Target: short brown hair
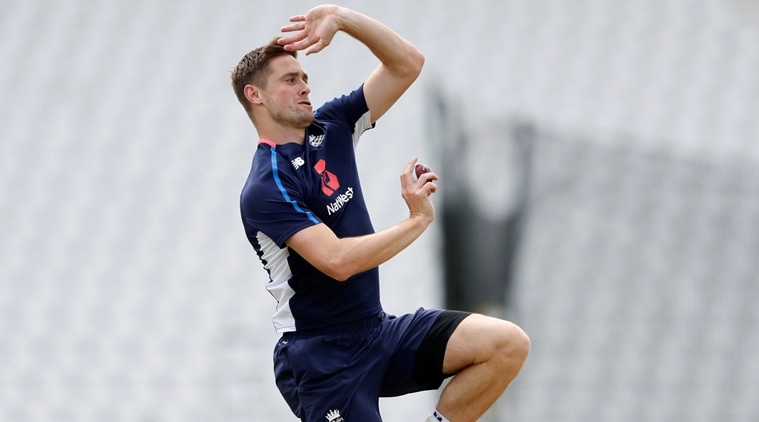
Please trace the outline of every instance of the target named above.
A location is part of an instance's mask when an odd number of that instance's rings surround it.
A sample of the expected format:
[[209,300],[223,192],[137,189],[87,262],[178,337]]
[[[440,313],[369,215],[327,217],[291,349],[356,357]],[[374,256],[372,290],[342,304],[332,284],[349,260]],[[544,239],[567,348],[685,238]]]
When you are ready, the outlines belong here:
[[277,42],[278,38],[274,38],[267,44],[251,51],[245,55],[231,73],[231,83],[238,100],[249,114],[250,110],[250,105],[244,94],[244,87],[249,84],[265,88],[268,75],[268,63],[274,58],[283,55],[290,55],[297,58],[297,51],[285,51],[284,47]]

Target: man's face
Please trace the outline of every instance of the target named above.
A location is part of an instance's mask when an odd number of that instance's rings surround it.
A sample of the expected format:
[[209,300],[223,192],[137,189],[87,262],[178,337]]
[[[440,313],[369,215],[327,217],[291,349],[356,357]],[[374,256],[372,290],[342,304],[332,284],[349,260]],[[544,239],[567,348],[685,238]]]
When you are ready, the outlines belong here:
[[266,89],[261,91],[263,104],[273,120],[284,126],[300,128],[307,128],[314,120],[313,108],[309,99],[310,88],[307,83],[308,78],[297,59],[289,55],[283,55],[274,58],[269,63],[269,74]]

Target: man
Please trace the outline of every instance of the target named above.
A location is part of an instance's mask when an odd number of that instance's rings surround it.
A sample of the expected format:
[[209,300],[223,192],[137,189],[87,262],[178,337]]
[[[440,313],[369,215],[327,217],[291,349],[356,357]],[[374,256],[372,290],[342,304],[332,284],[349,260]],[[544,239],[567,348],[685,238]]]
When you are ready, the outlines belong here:
[[[381,422],[377,398],[439,388],[444,379],[453,375],[428,421],[475,421],[493,404],[519,372],[529,350],[529,340],[521,329],[509,322],[477,314],[423,309],[398,317],[384,314],[380,303],[378,267],[403,250],[422,234],[436,216],[430,197],[437,189],[433,172],[414,177],[415,158],[408,162],[400,176],[402,195],[409,209],[409,217],[377,233],[372,227],[361,190],[354,152],[360,135],[382,117],[419,75],[425,58],[416,47],[373,18],[339,6],[322,5],[292,19],[281,31],[291,33],[247,54],[232,72],[232,86],[260,136],[250,174],[241,195],[241,210],[245,231],[270,278],[266,287],[278,302],[273,320],[276,331],[282,335],[274,350],[276,384],[294,413],[305,422]],[[295,56],[298,50],[316,54],[330,44],[337,31],[343,31],[365,45],[381,62],[357,90],[326,103],[314,113],[309,98],[308,78]]]

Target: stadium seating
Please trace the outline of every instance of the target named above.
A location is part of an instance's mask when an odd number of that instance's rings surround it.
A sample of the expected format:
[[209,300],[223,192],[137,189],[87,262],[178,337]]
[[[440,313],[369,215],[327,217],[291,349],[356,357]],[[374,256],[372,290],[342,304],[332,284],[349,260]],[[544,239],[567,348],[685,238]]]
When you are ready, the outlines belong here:
[[[706,3],[690,0],[561,2],[556,0],[368,2],[349,0],[342,3],[378,18],[419,46],[428,58],[421,79],[358,145],[363,184],[376,228],[384,228],[405,216],[396,176],[410,157],[418,154],[435,169],[463,139],[476,148],[478,142],[510,142],[516,124],[532,127],[526,218],[508,315],[531,334],[533,354],[511,390],[486,417],[491,421],[753,421],[759,419],[759,330],[758,291],[759,164],[759,30],[726,0]],[[294,420],[273,384],[270,353],[276,339],[270,320],[274,303],[264,288],[266,277],[242,232],[237,202],[254,147],[255,133],[229,87],[229,72],[246,52],[276,35],[281,25],[316,2],[244,1],[191,2],[138,0],[51,2],[35,0],[0,4],[0,386],[0,420],[11,422],[159,421],[164,422]],[[434,225],[418,242],[382,268],[384,303],[392,314],[444,304],[440,256],[441,228]],[[311,81],[315,104],[358,86],[377,61],[350,37],[337,36],[327,51],[302,59]],[[381,401],[386,420],[423,420],[434,404],[435,392]],[[434,97],[454,110],[442,134]],[[477,135],[492,127],[504,129],[486,141]],[[441,179],[440,196],[454,183]]]

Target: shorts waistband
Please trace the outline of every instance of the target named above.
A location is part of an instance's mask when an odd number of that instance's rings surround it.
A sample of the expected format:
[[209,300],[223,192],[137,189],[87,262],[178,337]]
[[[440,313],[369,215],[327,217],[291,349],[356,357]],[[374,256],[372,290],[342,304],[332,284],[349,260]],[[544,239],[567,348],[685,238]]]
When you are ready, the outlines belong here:
[[323,335],[358,334],[368,332],[379,326],[380,322],[386,317],[386,312],[380,312],[379,314],[361,319],[344,323],[336,324],[328,326],[310,329],[282,333],[282,338],[287,339],[306,338]]

